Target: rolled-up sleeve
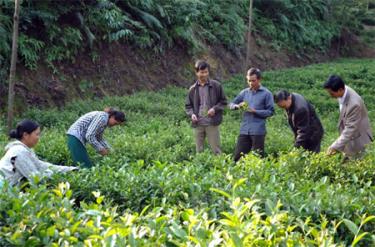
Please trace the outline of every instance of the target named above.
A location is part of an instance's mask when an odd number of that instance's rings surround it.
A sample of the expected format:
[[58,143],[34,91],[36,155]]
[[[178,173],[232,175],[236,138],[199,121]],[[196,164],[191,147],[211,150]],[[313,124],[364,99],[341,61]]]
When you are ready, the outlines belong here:
[[103,143],[104,141],[102,135],[106,126],[107,126],[107,119],[101,116],[96,116],[92,121],[88,127],[85,138],[94,148],[98,152],[102,150],[107,148],[107,146]]
[[234,107],[234,106],[240,104],[242,101],[243,103],[244,97],[244,95],[245,91],[243,91],[235,97],[231,103],[230,101],[229,108],[232,110],[236,109]]

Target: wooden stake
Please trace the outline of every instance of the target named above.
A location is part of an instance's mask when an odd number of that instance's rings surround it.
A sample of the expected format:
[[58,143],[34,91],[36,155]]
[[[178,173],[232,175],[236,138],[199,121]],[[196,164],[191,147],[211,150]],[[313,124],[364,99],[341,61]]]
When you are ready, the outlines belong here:
[[250,61],[251,45],[251,38],[252,20],[253,4],[253,0],[250,0],[249,11],[248,27],[247,36],[247,44],[246,59],[244,65],[244,71],[246,72],[249,68],[250,64],[249,59]]
[[8,103],[8,112],[7,125],[9,131],[12,127],[14,114],[14,89],[16,70],[17,57],[18,43],[18,35],[19,17],[20,1],[22,0],[15,0],[15,9],[13,19],[13,33],[12,46],[11,63],[9,79]]

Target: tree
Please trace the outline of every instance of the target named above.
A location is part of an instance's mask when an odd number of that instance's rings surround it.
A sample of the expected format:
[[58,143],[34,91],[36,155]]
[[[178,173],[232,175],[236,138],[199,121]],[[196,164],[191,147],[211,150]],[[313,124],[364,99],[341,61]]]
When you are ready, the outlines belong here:
[[18,40],[18,36],[19,16],[20,0],[15,0],[15,9],[13,19],[13,33],[12,46],[11,63],[9,79],[8,103],[8,117],[7,122],[8,130],[12,129],[14,110],[14,86],[15,82],[16,66],[17,60]]
[[252,20],[253,4],[253,0],[250,0],[249,9],[248,24],[247,41],[246,59],[244,65],[245,66],[244,71],[245,71],[249,68],[250,62],[249,64],[250,57],[251,47],[251,36]]

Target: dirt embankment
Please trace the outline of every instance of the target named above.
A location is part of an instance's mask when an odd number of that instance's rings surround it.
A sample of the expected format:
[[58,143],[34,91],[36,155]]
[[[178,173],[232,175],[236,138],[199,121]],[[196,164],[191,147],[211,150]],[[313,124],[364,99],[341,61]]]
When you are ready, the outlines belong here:
[[[21,111],[30,106],[61,106],[70,101],[77,99],[129,94],[139,90],[156,90],[171,84],[181,86],[187,86],[191,84],[194,78],[193,64],[196,59],[200,58],[207,59],[212,67],[212,76],[217,79],[222,80],[227,78],[234,74],[244,73],[245,54],[244,49],[240,49],[229,51],[223,47],[208,47],[200,54],[193,56],[188,53],[186,48],[177,46],[169,49],[160,54],[133,48],[126,45],[112,44],[101,47],[94,58],[88,52],[80,54],[74,63],[69,62],[57,64],[55,73],[45,65],[39,65],[37,70],[31,71],[19,66],[17,71],[18,77],[16,88],[16,99],[17,111]],[[275,51],[266,44],[260,46],[254,41],[251,46],[251,56],[249,64],[264,70],[301,66],[312,63],[329,61],[342,56],[361,57],[375,57],[375,52],[363,46],[354,37],[346,37],[346,39],[335,41],[329,51],[325,52],[314,51],[305,55],[293,55],[284,50]],[[3,88],[0,90],[2,105],[6,104],[6,97],[7,89]],[[345,46],[351,49],[341,49]]]

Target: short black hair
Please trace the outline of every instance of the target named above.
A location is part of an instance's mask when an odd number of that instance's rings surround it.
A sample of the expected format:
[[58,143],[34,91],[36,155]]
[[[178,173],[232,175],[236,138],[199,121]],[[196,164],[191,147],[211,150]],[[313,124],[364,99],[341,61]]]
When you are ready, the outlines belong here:
[[323,87],[326,89],[330,89],[335,92],[336,92],[340,89],[344,89],[345,88],[345,84],[341,77],[340,77],[336,75],[331,75],[324,84]]
[[22,138],[24,133],[30,134],[39,128],[39,124],[33,120],[25,119],[20,122],[17,125],[16,129],[12,129],[9,133],[9,137],[12,138],[16,138],[14,139],[21,140]]
[[275,103],[279,103],[280,101],[287,100],[290,95],[291,95],[288,91],[283,89],[284,90],[281,90],[274,94],[274,99]]
[[262,73],[260,69],[256,68],[250,68],[247,72],[247,74],[251,76],[255,74],[258,80],[259,79],[260,79],[262,75]]
[[209,63],[204,60],[197,60],[194,67],[196,72],[199,72],[197,71],[208,69],[209,71],[210,67]]

